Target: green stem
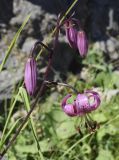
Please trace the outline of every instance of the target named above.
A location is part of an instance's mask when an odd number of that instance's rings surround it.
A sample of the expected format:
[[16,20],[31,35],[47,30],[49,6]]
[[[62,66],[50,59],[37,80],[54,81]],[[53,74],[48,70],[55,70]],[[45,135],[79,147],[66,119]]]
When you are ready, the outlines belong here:
[[14,108],[19,95],[19,91],[18,94],[17,94],[13,103],[11,107],[10,106],[10,110],[5,124],[2,134],[0,144],[0,151],[2,149],[3,145],[4,138],[6,130],[8,126],[8,124],[12,114]]

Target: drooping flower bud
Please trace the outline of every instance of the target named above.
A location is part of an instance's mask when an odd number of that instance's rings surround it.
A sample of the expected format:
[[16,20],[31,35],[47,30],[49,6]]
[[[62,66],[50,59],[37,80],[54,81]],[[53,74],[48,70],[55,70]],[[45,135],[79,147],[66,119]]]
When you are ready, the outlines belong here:
[[79,52],[81,56],[82,57],[86,56],[88,52],[88,41],[86,35],[84,31],[79,31],[77,34],[77,45]]
[[75,49],[77,48],[77,31],[73,26],[73,24],[69,21],[70,22],[66,22],[65,25],[66,35],[68,42],[70,46],[71,47]]
[[33,95],[35,93],[37,82],[37,71],[36,62],[34,58],[32,56],[30,59],[29,57],[26,63],[25,69],[24,80],[26,89],[29,94],[29,95]]

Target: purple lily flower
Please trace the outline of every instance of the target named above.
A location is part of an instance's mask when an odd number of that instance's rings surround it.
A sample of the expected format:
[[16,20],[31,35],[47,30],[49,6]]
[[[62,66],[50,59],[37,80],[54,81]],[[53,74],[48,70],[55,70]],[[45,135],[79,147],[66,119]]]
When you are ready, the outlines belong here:
[[68,115],[73,117],[74,116],[81,116],[86,114],[87,113],[92,112],[92,111],[97,109],[99,106],[101,101],[100,100],[99,94],[98,93],[91,90],[87,90],[89,91],[86,91],[82,94],[79,93],[76,98],[76,100],[75,98],[72,104],[68,104],[67,101],[72,95],[68,94],[69,95],[65,96],[62,102],[62,108],[64,112]]
[[26,63],[25,69],[24,80],[26,89],[29,94],[29,95],[33,95],[35,93],[37,82],[37,71],[36,62],[34,58],[32,57],[28,59]]
[[66,22],[65,24],[66,36],[69,44],[71,48],[77,49],[77,31],[73,26],[72,22],[70,21]]
[[88,51],[88,41],[86,35],[84,31],[79,31],[77,34],[77,45],[79,52],[81,56],[82,57],[86,56]]

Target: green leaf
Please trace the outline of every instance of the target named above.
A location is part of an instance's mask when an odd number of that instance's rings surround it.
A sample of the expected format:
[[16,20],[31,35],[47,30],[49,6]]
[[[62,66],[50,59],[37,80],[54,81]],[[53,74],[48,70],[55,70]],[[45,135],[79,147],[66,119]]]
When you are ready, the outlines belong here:
[[98,160],[114,160],[114,158],[111,152],[112,151],[106,150],[101,149],[99,152],[99,154],[97,158],[95,159]]
[[25,89],[26,88],[20,87],[19,90],[19,92],[21,96],[26,107],[27,111],[29,111],[30,107],[30,103],[29,98]]
[[0,66],[0,73],[2,71],[3,67],[7,60],[12,50],[17,42],[18,39],[21,33],[21,32],[24,28],[28,21],[30,17],[30,15],[28,15],[21,26],[18,31],[15,35],[9,47],[8,46],[8,50],[7,50],[4,58]]
[[94,114],[93,113],[93,117],[95,121],[102,122],[106,122],[108,120],[106,116],[105,117],[104,113],[100,113],[98,112]]
[[113,135],[115,135],[117,130],[116,129],[112,124],[108,125],[107,125],[100,130],[99,131],[98,133],[97,131],[97,137],[98,141],[101,141],[106,134]]
[[16,121],[9,130],[7,134],[5,136],[3,140],[2,138],[2,141],[0,143],[0,148],[2,148],[2,146],[3,146],[5,142],[11,134],[17,125],[20,120],[19,118],[17,121],[16,119]]
[[66,120],[70,118],[61,110],[53,110],[51,113],[51,115],[53,119],[54,120],[60,123],[61,122],[65,121]]
[[76,135],[76,130],[74,126],[74,121],[73,120],[71,121],[72,120],[64,122],[60,125],[61,126],[56,129],[57,136],[61,139],[65,139],[70,137],[74,135],[75,133]]
[[4,127],[3,132],[1,137],[1,141],[0,142],[2,145],[0,145],[0,150],[3,144],[4,139],[7,127],[8,127],[9,121],[10,119],[14,108],[18,97],[19,95],[19,91],[18,93],[15,97],[15,99],[11,106],[10,107],[9,113],[6,121]]
[[37,152],[37,148],[35,144],[31,144],[33,145],[22,145],[22,148],[21,145],[15,145],[15,150],[16,148],[17,152],[25,153],[29,153],[36,154]]
[[54,145],[52,141],[49,141],[49,139],[47,140],[43,140],[39,142],[41,149],[42,152],[48,152],[52,151],[52,150],[54,147]]
[[91,151],[91,149],[89,145],[85,144],[81,147],[81,152],[84,154],[89,154]]
[[[41,159],[42,160],[44,160],[43,156],[40,150],[40,147],[37,135],[35,128],[34,122],[32,118],[32,116],[30,116],[30,122],[31,126],[35,141],[36,141],[37,148],[39,155]],[[20,87],[19,89],[19,93],[20,93],[23,99],[25,106],[28,112],[30,109],[30,101],[27,93],[25,89],[26,88]]]

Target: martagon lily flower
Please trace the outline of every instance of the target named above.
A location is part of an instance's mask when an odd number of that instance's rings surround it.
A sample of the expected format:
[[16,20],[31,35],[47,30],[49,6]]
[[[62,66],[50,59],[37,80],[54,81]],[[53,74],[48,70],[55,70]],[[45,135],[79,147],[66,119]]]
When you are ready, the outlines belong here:
[[28,59],[26,63],[25,69],[24,80],[26,89],[29,94],[29,95],[33,95],[35,93],[37,82],[37,73],[36,62],[34,58],[32,57],[28,58]]
[[88,90],[86,91],[82,94],[79,93],[72,103],[70,104],[68,103],[68,99],[72,97],[71,93],[70,95],[69,93],[67,96],[66,95],[62,101],[62,108],[63,110],[67,115],[72,117],[77,116],[81,116],[91,112],[94,110],[96,110],[99,106],[101,101],[100,100],[99,94],[98,93],[91,90]]

